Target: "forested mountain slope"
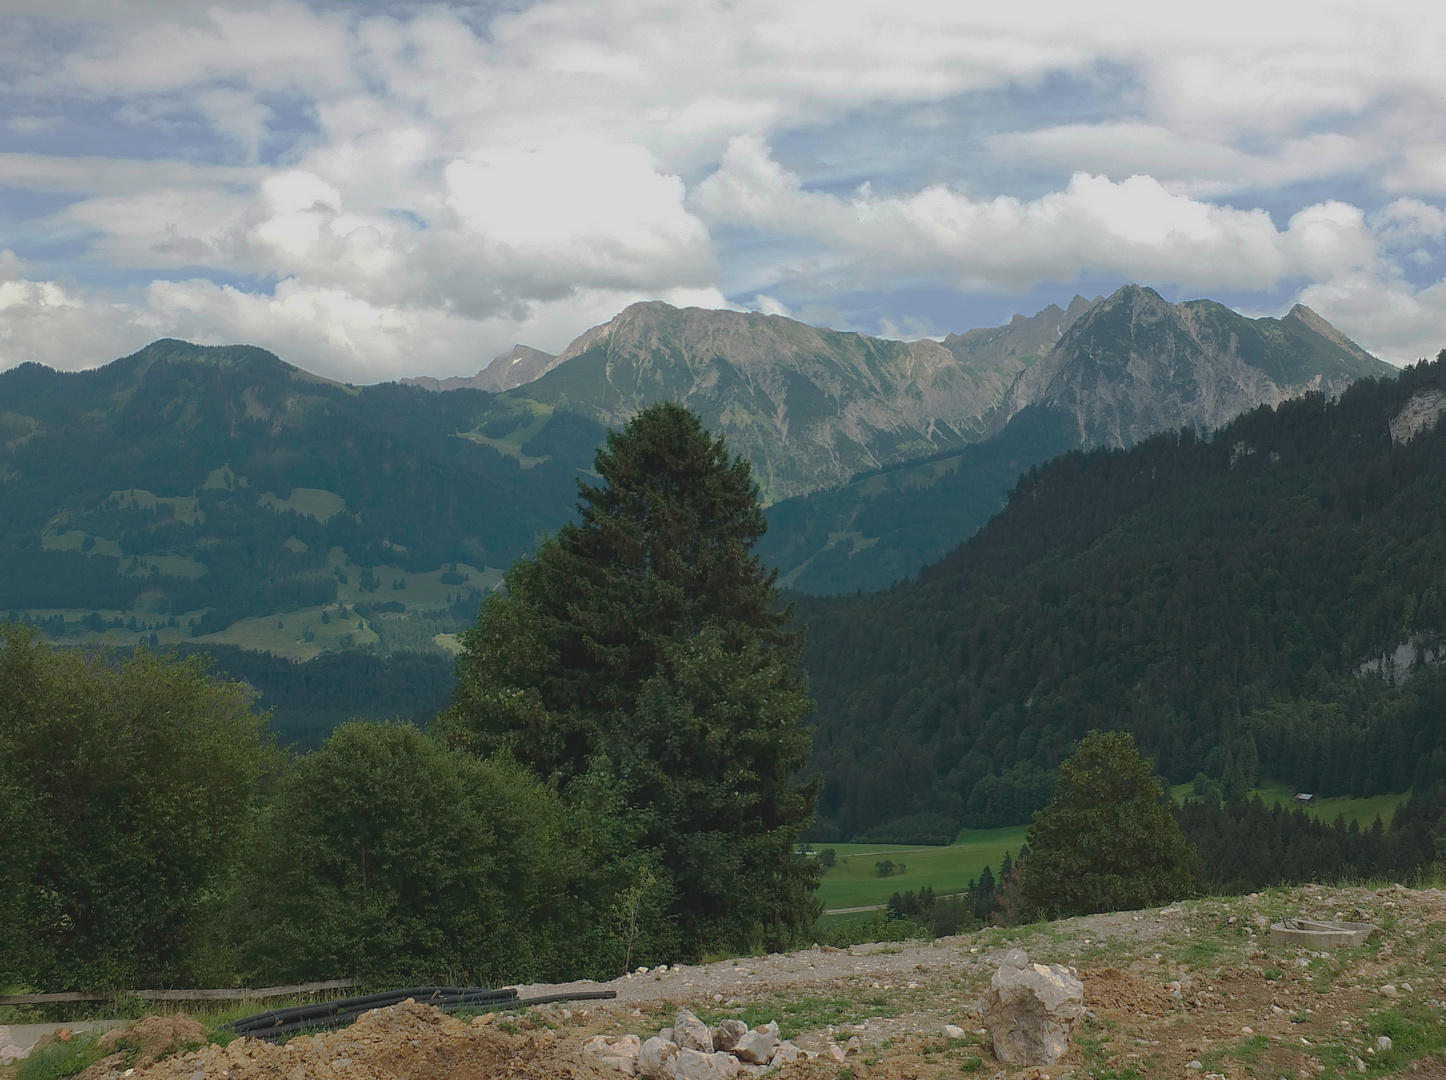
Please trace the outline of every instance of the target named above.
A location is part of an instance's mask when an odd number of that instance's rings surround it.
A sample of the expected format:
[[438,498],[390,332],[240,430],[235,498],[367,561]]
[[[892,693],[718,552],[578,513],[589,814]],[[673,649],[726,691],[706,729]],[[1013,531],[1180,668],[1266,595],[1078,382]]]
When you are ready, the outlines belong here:
[[1277,403],[1314,389],[1334,397],[1358,377],[1394,375],[1394,369],[1366,353],[1315,313],[1299,304],[1282,319],[1249,319],[1211,300],[1169,304],[1151,289],[1130,285],[1101,301],[1075,300],[1067,313],[1048,308],[1033,320],[951,338],[989,357],[1007,330],[1016,342],[1032,330],[1036,344],[1047,339],[1046,315],[1057,313],[1058,339],[1044,357],[1021,368],[991,423],[992,435],[976,445],[935,455],[928,461],[861,476],[837,488],[790,499],[770,509],[771,531],[760,546],[766,558],[779,564],[786,583],[802,591],[822,594],[877,590],[910,576],[980,528],[1000,507],[1021,472],[1070,449],[1130,445],[1160,431],[1180,428],[1215,429],[1257,405]]
[[1388,380],[1361,380],[1334,403],[1319,394],[1250,412],[1205,442],[1188,433],[1159,435],[1128,451],[1074,452],[1023,477],[1002,513],[977,535],[910,583],[885,593],[842,601],[805,600],[799,619],[809,626],[808,668],[819,705],[814,763],[826,779],[821,832],[844,836],[908,815],[930,813],[977,825],[1024,821],[1047,795],[1051,772],[1077,738],[1093,727],[1129,729],[1172,781],[1187,780],[1200,770],[1236,778],[1255,769],[1321,795],[1382,793],[1446,778],[1446,676],[1431,664],[1398,687],[1368,671],[1408,674],[1422,658],[1439,656],[1446,609],[1446,427],[1433,424],[1446,402],[1446,355]]
[[[0,613],[17,612],[54,633],[135,643],[138,634],[155,633],[160,642],[220,631],[243,619],[283,615],[233,643],[270,648],[262,629],[309,651],[377,641],[387,618],[415,611],[440,616],[455,604],[472,617],[477,597],[541,532],[554,530],[571,513],[579,471],[589,468],[604,429],[574,413],[525,406],[473,390],[441,395],[391,384],[358,389],[316,378],[259,349],[243,346],[212,348],[164,340],[95,371],[63,374],[31,363],[0,374]],[[354,620],[358,602],[380,613]]]

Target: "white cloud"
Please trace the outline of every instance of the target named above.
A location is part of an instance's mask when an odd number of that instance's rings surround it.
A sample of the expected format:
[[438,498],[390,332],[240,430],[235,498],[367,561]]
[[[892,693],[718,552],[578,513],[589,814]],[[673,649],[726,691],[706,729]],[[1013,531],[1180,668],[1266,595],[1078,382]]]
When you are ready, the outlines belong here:
[[1135,175],[1117,183],[1103,176],[1076,173],[1066,189],[1029,201],[1003,196],[981,200],[940,185],[904,196],[877,197],[865,186],[851,198],[804,190],[800,178],[779,167],[758,138],[740,138],[731,144],[718,171],[698,185],[696,204],[711,222],[803,237],[822,247],[861,283],[906,274],[972,289],[1021,291],[1040,281],[1070,282],[1087,270],[1197,287],[1270,288],[1291,275],[1329,276],[1369,265],[1376,255],[1360,211],[1339,202],[1302,209],[1282,232],[1263,210],[1242,211],[1172,193],[1151,177]]
[[1274,143],[1266,153],[1249,153],[1217,140],[1190,137],[1162,125],[1132,121],[1114,121],[1102,123],[1070,125],[993,136],[987,141],[991,152],[1004,160],[1115,175],[1151,175],[1170,188],[1198,195],[1215,195],[1238,191],[1270,189],[1303,180],[1367,172],[1376,164],[1379,150],[1366,139],[1334,132],[1318,133]]
[[766,315],[773,315],[787,317],[792,317],[792,312],[787,306],[774,297],[760,293],[753,298],[752,307],[759,312]]
[[1301,291],[1299,299],[1379,356],[1399,365],[1435,357],[1446,345],[1446,280],[1423,287],[1416,287],[1403,280],[1364,274],[1353,274],[1310,285]]
[[437,307],[375,304],[340,287],[315,287],[288,277],[266,293],[247,291],[201,279],[153,282],[140,297],[124,299],[26,277],[27,267],[8,250],[0,253],[0,369],[31,361],[69,370],[91,367],[126,354],[161,336],[178,337],[203,344],[258,343],[306,369],[345,380],[367,382],[426,372],[437,374],[476,373],[494,356],[521,341],[554,353],[562,350],[582,329],[608,320],[622,308],[639,300],[660,298],[679,306],[728,307],[727,301],[713,289],[670,289],[646,293],[584,288],[554,302],[530,304],[509,313],[474,319]]
[[0,252],[0,368],[8,368],[31,360],[57,367],[80,368],[106,362],[159,336],[140,313],[90,301],[55,281],[26,278],[27,266],[8,249]]
[[[0,44],[0,97],[12,103],[11,135],[56,138],[61,114],[123,118],[158,142],[132,159],[0,153],[0,183],[76,200],[25,229],[86,247],[83,255],[7,283],[14,295],[0,315],[6,355],[111,355],[149,326],[210,340],[254,340],[339,372],[475,371],[470,345],[481,358],[535,331],[552,348],[633,298],[691,296],[721,305],[720,281],[750,295],[789,277],[789,302],[803,316],[847,320],[824,302],[842,282],[883,291],[923,280],[960,288],[1016,291],[1089,273],[1205,288],[1270,289],[1301,279],[1346,299],[1380,288],[1408,322],[1432,319],[1431,287],[1405,286],[1404,266],[1428,266],[1443,238],[1431,200],[1446,193],[1446,74],[1437,57],[1446,11],[1419,5],[1331,5],[1310,11],[1229,0],[1202,19],[1144,0],[902,6],[877,0],[733,0],[548,0],[489,21],[447,4],[388,11],[286,0],[106,4],[87,0],[11,0]],[[917,145],[966,176],[998,167],[1030,171],[1030,198],[890,176],[891,194],[830,195],[811,189],[807,160],[786,171],[769,153],[788,134],[870,113],[896,117]],[[977,144],[955,124],[975,91],[1008,89],[1024,101],[1061,73],[1081,86],[1122,84],[1091,123],[1058,124],[1052,112],[1002,116],[1003,132]],[[204,273],[263,282],[247,291],[198,278],[116,295],[54,283],[94,270],[135,282]],[[1312,194],[1271,219],[1260,194],[1305,184],[1322,193],[1348,181],[1350,201]],[[850,145],[851,159],[888,174],[886,151]],[[262,164],[287,131],[301,130],[276,164]],[[894,328],[922,325],[900,310],[884,314]],[[95,351],[109,324],[116,347]],[[809,150],[826,170],[829,146]]]

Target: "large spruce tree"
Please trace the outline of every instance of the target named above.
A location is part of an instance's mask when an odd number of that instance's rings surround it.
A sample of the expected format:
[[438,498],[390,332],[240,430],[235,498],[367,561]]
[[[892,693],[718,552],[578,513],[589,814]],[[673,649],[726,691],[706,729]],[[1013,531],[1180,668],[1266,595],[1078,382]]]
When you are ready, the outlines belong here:
[[487,756],[504,750],[567,793],[609,808],[617,861],[646,852],[664,890],[682,953],[694,955],[716,947],[781,946],[807,929],[818,914],[815,872],[794,856],[795,841],[813,815],[817,789],[794,779],[808,757],[811,731],[800,724],[812,708],[799,675],[802,635],[785,629],[787,613],[776,611],[775,576],[751,552],[766,527],[747,461],[729,456],[724,440],[711,438],[691,411],[669,402],[644,409],[596,455],[600,486],[580,483],[579,522],[567,525],[508,573],[506,590],[485,601],[476,627],[463,634],[455,703],[442,722],[452,744]]

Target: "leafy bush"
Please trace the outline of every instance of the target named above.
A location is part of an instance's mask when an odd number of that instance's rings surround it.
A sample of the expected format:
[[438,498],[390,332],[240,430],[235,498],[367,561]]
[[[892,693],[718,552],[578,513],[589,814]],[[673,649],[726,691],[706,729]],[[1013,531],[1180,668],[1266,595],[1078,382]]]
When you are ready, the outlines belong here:
[[563,809],[549,789],[506,760],[480,760],[448,750],[409,724],[349,723],[339,726],[323,747],[292,764],[266,814],[264,833],[240,926],[251,976],[266,983],[349,976],[375,983],[455,982],[481,985],[535,978],[575,977],[575,965],[588,964],[586,937],[578,928],[590,912],[568,896],[583,870]]
[[0,956],[0,980],[50,991],[166,984],[225,976],[228,959],[210,932],[214,907],[250,835],[262,779],[279,761],[266,736],[267,717],[251,713],[252,692],[242,684],[209,680],[202,657],[173,662],[141,650],[119,664],[104,654],[52,649],[21,627],[0,627],[0,814],[0,916],[11,932]]

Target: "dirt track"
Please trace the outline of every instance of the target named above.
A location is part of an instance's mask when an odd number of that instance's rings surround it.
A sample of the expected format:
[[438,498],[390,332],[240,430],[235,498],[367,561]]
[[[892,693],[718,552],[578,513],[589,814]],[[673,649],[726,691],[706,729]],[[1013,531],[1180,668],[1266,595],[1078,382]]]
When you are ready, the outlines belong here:
[[[811,1050],[858,1035],[863,1051],[844,1064],[789,1065],[783,1077],[927,1078],[972,1075],[1027,1080],[1073,1074],[1107,1080],[1141,1077],[1283,1077],[1294,1080],[1348,1075],[1359,1080],[1438,1064],[1425,1058],[1446,1043],[1442,1030],[1443,963],[1446,959],[1446,894],[1439,891],[1328,889],[1315,886],[1225,902],[1202,901],[1142,912],[1094,916],[1009,930],[995,929],[925,944],[861,946],[844,952],[820,949],[635,975],[603,985],[619,992],[617,1001],[549,1007],[524,1015],[468,1024],[416,1006],[367,1015],[351,1029],[275,1047],[249,1039],[174,1057],[136,1072],[130,1080],[530,1080],[545,1077],[614,1077],[580,1054],[581,1043],[592,1033],[654,1035],[684,1005],[711,1021],[727,1016],[780,1021],[784,1036]],[[946,1022],[977,1032],[973,1007],[1005,950],[1022,945],[1035,961],[1074,964],[1085,982],[1087,1014],[1068,1059],[1051,1070],[1003,1070],[978,1034],[950,1042],[941,1033]],[[1366,946],[1317,955],[1271,947],[1263,924],[1282,915],[1364,918],[1384,927]],[[523,996],[600,987],[595,983],[523,987]],[[1375,1039],[1382,1032],[1396,1032],[1392,1051],[1377,1053]],[[98,1069],[87,1080],[122,1080],[120,1071]]]

